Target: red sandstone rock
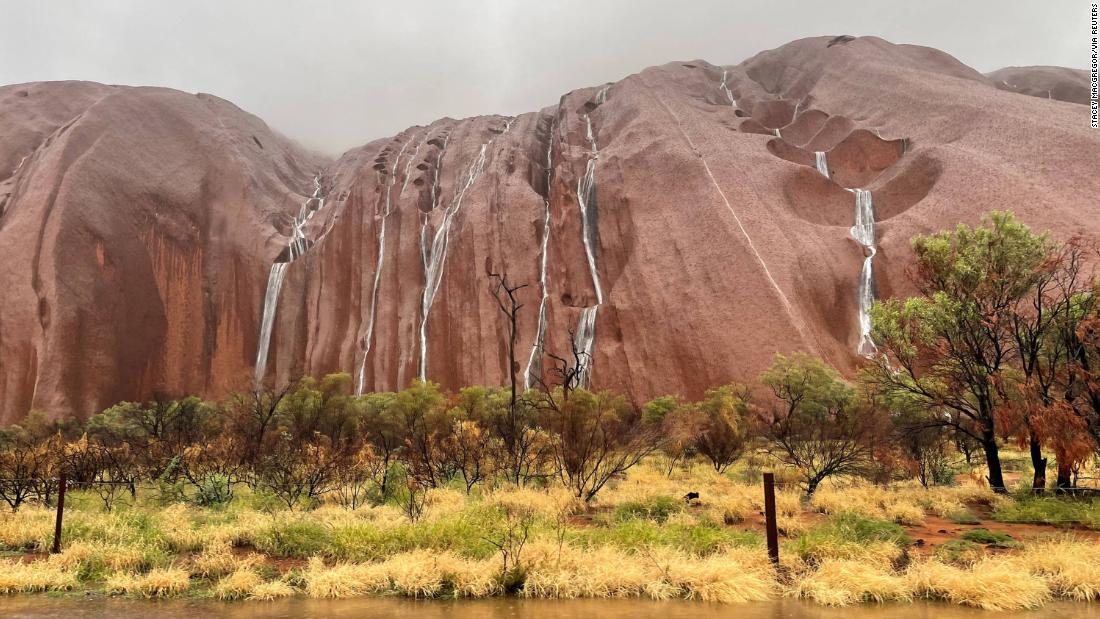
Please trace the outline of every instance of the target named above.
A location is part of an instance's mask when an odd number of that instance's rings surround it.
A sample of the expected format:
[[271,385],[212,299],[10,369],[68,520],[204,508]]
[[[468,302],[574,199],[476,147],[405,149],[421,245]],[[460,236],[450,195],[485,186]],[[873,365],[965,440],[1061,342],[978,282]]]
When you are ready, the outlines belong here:
[[986,74],[997,88],[1032,96],[1087,105],[1089,101],[1089,74],[1084,70],[1047,66],[1030,66],[1028,67],[1008,67]]
[[0,279],[0,422],[14,421],[33,409],[85,416],[119,400],[145,397],[156,390],[215,394],[247,384],[267,266],[283,244],[274,224],[301,199],[294,191],[307,189],[312,172],[323,164],[271,132],[262,121],[217,98],[157,88],[112,87],[77,82],[16,85],[0,88],[0,159],[4,206],[0,226],[0,241],[6,255]]
[[[939,51],[868,37],[828,46],[829,37],[799,40],[726,68],[699,61],[654,67],[603,88],[573,90],[558,105],[514,118],[443,119],[347,152],[323,170],[326,203],[304,233],[315,245],[289,266],[277,311],[266,379],[345,371],[357,376],[361,365],[365,390],[400,389],[420,372],[422,320],[427,334],[426,376],[448,387],[508,381],[504,320],[487,289],[489,271],[529,285],[520,292],[519,373],[525,369],[537,335],[543,231],[547,230],[547,350],[563,354],[584,309],[598,303],[583,240],[577,185],[595,156],[595,203],[589,218],[602,302],[597,311],[592,373],[593,387],[621,389],[639,401],[665,392],[691,397],[727,380],[752,381],[776,352],[814,352],[849,373],[858,363],[857,286],[864,250],[850,236],[855,196],[846,187],[872,191],[878,223],[877,290],[881,296],[910,293],[904,275],[911,236],[964,222],[975,223],[984,212],[1009,208],[1034,227],[1100,240],[1100,223],[1090,210],[1099,182],[1100,137],[1089,131],[1082,107],[998,90],[993,81]],[[10,254],[0,284],[10,293],[0,302],[0,400],[5,421],[20,418],[30,407],[86,415],[123,398],[143,398],[156,389],[214,396],[249,386],[269,265],[285,246],[320,162],[270,132],[260,121],[221,101],[160,89],[114,88],[89,84],[41,84],[0,88],[0,165],[34,154],[2,187],[11,192],[0,230]],[[449,220],[445,260],[426,322],[422,311],[426,278],[422,231],[430,238]],[[813,151],[825,151],[832,180],[815,171]],[[735,108],[719,85],[725,72]],[[381,223],[387,229],[377,269]]]

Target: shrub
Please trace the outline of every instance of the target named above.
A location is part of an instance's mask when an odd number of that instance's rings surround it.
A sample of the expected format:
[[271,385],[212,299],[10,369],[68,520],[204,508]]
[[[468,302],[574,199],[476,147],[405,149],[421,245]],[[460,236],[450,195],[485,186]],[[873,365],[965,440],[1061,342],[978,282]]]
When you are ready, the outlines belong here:
[[680,512],[683,508],[683,502],[667,495],[659,495],[644,501],[629,501],[618,506],[615,510],[615,518],[619,522],[634,519],[645,519],[652,520],[658,523],[665,523],[672,514]]

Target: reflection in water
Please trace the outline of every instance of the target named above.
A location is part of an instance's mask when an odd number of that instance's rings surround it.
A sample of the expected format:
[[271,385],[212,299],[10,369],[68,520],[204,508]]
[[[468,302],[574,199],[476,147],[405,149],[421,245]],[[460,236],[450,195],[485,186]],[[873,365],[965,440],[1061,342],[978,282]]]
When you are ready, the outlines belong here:
[[156,602],[101,598],[89,599],[81,598],[55,599],[38,596],[0,597],[0,616],[10,618],[40,618],[134,619],[155,616],[159,619],[202,619],[214,617],[232,619],[503,619],[587,619],[594,616],[603,619],[728,619],[735,616],[742,619],[1100,619],[1100,607],[1084,604],[1056,603],[1041,610],[1015,613],[993,613],[960,607],[929,603],[901,605],[869,605],[839,609],[828,609],[788,599],[740,605],[726,605],[679,601],[657,602],[645,600],[531,600],[516,598],[498,598],[479,600],[422,601],[390,598],[361,598],[341,600],[323,600],[300,598],[271,602],[220,603],[209,601],[178,601]]

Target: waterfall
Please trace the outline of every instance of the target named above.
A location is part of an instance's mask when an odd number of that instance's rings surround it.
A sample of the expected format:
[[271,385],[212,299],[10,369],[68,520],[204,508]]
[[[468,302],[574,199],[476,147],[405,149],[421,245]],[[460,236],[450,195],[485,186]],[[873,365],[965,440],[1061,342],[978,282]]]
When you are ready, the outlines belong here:
[[728,86],[727,82],[728,72],[727,70],[723,70],[721,83],[719,87],[725,95],[731,106],[736,106],[736,102],[731,91]]
[[586,164],[585,174],[578,180],[577,194],[582,224],[583,243],[590,272],[597,299],[597,305],[602,303],[602,290],[597,267],[594,245],[597,235],[596,226],[592,220],[597,215],[595,202],[596,194],[595,167],[598,156],[598,151],[594,137],[590,116],[585,114],[587,136],[590,146],[591,154]]
[[601,105],[606,102],[607,93],[611,85],[606,85],[598,91],[595,98],[595,102],[596,106]]
[[[320,182],[320,175],[314,177],[314,192],[301,206],[291,225],[291,237],[284,251],[286,259],[282,260],[283,254],[272,265],[269,275],[264,301],[255,367],[254,382],[257,387],[262,384],[266,369],[272,331],[280,292],[289,263],[301,257],[311,246],[305,232],[305,225],[325,204]],[[324,231],[317,239],[318,242],[328,230]]]
[[826,178],[830,178],[827,162],[826,152],[820,151],[815,151],[815,165],[818,172]]
[[599,304],[585,308],[582,312],[574,338],[574,346],[576,350],[584,353],[581,359],[582,365],[578,374],[578,386],[586,388],[590,385],[592,365],[592,353],[594,348],[596,319]]
[[870,310],[875,300],[874,278],[872,262],[876,253],[875,242],[875,225],[872,195],[869,190],[855,189],[855,223],[850,232],[852,237],[863,247],[866,255],[861,272],[858,295],[858,316],[860,331],[860,339],[857,349],[858,354],[867,357],[873,356],[877,350],[871,338],[871,323]]
[[782,138],[781,134],[781,130],[778,128],[774,128],[773,131],[773,135],[778,138]]
[[[392,210],[391,201],[392,190],[396,182],[396,176],[398,165],[411,139],[402,145],[391,168],[390,178],[385,191],[384,205],[377,238],[378,246],[378,251],[372,289],[367,330],[362,341],[364,350],[357,375],[356,388],[356,394],[361,395],[363,393],[367,360],[371,347],[375,323],[378,294],[385,254],[385,243],[386,223]],[[409,172],[406,166],[406,174]]]
[[[595,246],[598,236],[596,222],[597,213],[595,168],[599,154],[592,127],[590,115],[585,114],[586,134],[591,149],[584,176],[578,180],[577,196],[582,226],[582,240],[596,296],[596,304],[583,309],[574,337],[575,349],[583,353],[579,375],[579,386],[586,387],[590,384],[593,359],[597,310],[603,302],[603,294],[596,261]],[[602,103],[600,95],[604,94],[606,87],[597,97],[597,101]]]
[[547,277],[549,238],[551,227],[551,184],[553,168],[553,139],[556,126],[556,119],[551,121],[551,127],[547,142],[547,147],[545,160],[546,174],[546,194],[544,200],[544,207],[543,230],[540,253],[540,269],[539,282],[541,293],[538,315],[537,331],[532,350],[524,375],[524,389],[532,388],[532,376],[542,376],[542,358],[545,345],[545,333],[547,325],[547,307],[549,296]]
[[[425,286],[422,294],[421,307],[421,317],[419,329],[420,353],[418,375],[421,380],[426,380],[427,370],[427,325],[430,311],[440,284],[445,264],[451,227],[467,192],[484,170],[488,149],[495,141],[495,137],[481,145],[479,153],[466,169],[462,177],[462,181],[451,202],[444,212],[443,218],[429,245],[428,241],[427,216],[422,216],[421,241],[421,250],[425,273]],[[432,189],[433,211],[438,197],[439,168],[442,162],[442,151],[437,166]],[[509,119],[500,135],[506,134],[515,119]]]
[[255,366],[255,385],[261,385],[265,374],[270,340],[278,299],[288,262],[277,262],[272,265],[269,275],[263,309],[257,354]]

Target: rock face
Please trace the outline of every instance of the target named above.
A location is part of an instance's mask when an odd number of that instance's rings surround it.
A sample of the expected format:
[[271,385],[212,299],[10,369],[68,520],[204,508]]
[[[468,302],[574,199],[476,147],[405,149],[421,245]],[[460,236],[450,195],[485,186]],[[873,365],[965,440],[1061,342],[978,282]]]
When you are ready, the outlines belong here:
[[[17,169],[0,186],[0,238],[8,252],[0,280],[0,405],[8,423],[35,407],[57,415],[87,415],[120,399],[145,397],[156,390],[217,395],[251,386],[266,298],[275,300],[263,380],[284,381],[302,375],[347,371],[362,391],[397,389],[421,374],[448,387],[508,383],[507,323],[488,289],[490,272],[521,284],[515,371],[522,381],[553,380],[554,356],[569,357],[571,339],[590,354],[590,385],[622,390],[638,401],[669,392],[691,397],[729,380],[750,381],[780,352],[808,351],[849,372],[859,363],[861,275],[867,249],[852,236],[858,188],[870,191],[875,212],[873,290],[879,297],[905,294],[910,236],[977,220],[990,209],[1010,209],[1034,227],[1100,240],[1093,196],[1099,193],[1100,136],[1088,129],[1085,106],[998,89],[996,82],[936,50],[866,38],[849,39],[802,39],[725,68],[694,60],[653,67],[614,83],[569,92],[554,106],[513,118],[442,119],[354,149],[331,163],[305,153],[226,101],[165,90],[65,83],[0,88],[0,170]],[[287,261],[278,290],[266,290],[274,261]]]
[[0,87],[0,244],[6,251],[0,275],[0,421],[11,422],[35,408],[54,414],[85,416],[122,399],[145,397],[154,391],[216,393],[246,385],[253,359],[266,269],[282,245],[289,213],[321,162],[272,132],[263,122],[221,99],[158,88],[129,88],[68,81]]
[[1005,90],[1038,97],[1088,105],[1090,90],[1088,72],[1081,70],[1048,66],[1030,66],[1028,67],[1008,67],[987,74],[997,87]]

